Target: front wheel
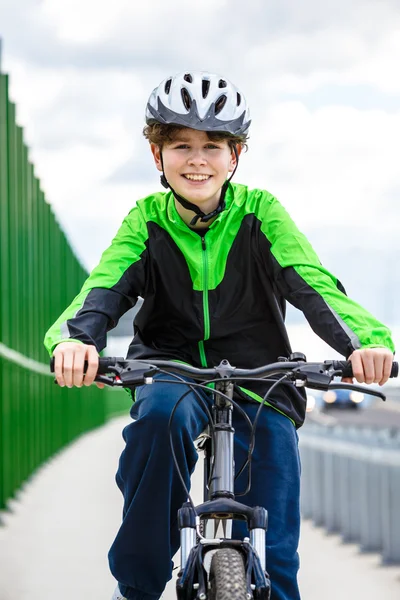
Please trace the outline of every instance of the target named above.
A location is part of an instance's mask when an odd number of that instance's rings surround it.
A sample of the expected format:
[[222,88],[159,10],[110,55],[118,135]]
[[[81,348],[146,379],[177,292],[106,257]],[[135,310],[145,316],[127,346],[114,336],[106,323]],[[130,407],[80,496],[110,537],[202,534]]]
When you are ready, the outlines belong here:
[[210,600],[247,600],[247,591],[245,571],[243,555],[237,550],[230,548],[220,548],[212,557],[210,569]]

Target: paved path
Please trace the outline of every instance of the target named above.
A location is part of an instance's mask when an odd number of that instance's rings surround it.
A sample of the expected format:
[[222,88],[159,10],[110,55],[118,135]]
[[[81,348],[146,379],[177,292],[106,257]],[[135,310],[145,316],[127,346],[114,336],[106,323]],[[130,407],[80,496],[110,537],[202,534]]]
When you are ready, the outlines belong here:
[[[120,495],[114,483],[114,475],[123,443],[120,434],[126,418],[115,420],[103,428],[84,436],[46,464],[24,488],[11,506],[13,512],[0,514],[4,526],[0,528],[0,600],[110,600],[115,583],[108,571],[106,555],[119,525],[122,506]],[[303,528],[301,550],[302,567],[300,577],[303,600],[389,600],[400,600],[400,569],[379,567],[379,556],[359,556],[357,546],[342,545],[339,538],[328,536],[305,521]],[[173,600],[173,582],[169,583],[165,596],[167,600]]]

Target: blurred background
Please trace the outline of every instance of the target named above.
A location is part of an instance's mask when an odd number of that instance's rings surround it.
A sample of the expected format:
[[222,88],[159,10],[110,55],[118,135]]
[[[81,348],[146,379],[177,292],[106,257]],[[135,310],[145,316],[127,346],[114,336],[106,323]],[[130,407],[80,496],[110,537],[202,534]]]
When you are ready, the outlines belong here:
[[[325,0],[269,0],[207,0],[192,6],[183,0],[151,0],[147,2],[76,0],[61,4],[58,0],[2,0],[0,7],[0,251],[0,519],[0,557],[10,557],[10,536],[19,539],[12,527],[22,513],[21,495],[36,468],[82,433],[105,424],[114,416],[127,413],[130,398],[122,391],[94,389],[58,390],[48,372],[48,358],[42,344],[44,333],[77,294],[87,275],[96,265],[136,200],[162,188],[143,133],[145,104],[152,89],[169,74],[193,69],[217,72],[232,80],[245,94],[253,115],[248,152],[243,154],[234,181],[273,192],[312,243],[324,266],[339,278],[349,295],[391,327],[397,347],[400,340],[400,315],[396,309],[400,290],[399,254],[400,138],[400,80],[397,73],[400,56],[400,10],[397,0]],[[324,398],[322,394],[310,394],[307,424],[300,432],[305,462],[311,445],[318,445],[314,480],[305,463],[304,516],[343,535],[343,522],[333,522],[333,506],[322,508],[329,489],[315,487],[327,471],[323,460],[335,460],[314,441],[332,434],[340,442],[386,449],[381,469],[369,477],[375,488],[391,483],[380,496],[385,502],[370,509],[391,515],[393,499],[400,496],[399,467],[400,396],[395,382],[388,384],[388,403],[380,404],[370,397]],[[339,356],[311,332],[301,313],[289,306],[287,320],[293,350],[304,352],[309,360]],[[385,564],[400,563],[400,532],[389,520],[379,524],[380,538],[369,545]],[[124,355],[132,337],[135,308],[124,316],[109,337],[105,354]],[[6,567],[0,577],[0,600],[13,598],[5,582],[14,569]],[[22,599],[34,597],[24,583],[24,569],[14,562]],[[352,479],[347,462],[340,476],[344,482]],[[388,462],[396,467],[393,473],[385,471]],[[361,530],[349,540],[361,541]],[[343,506],[362,500],[340,501]],[[21,556],[21,543],[14,554]]]

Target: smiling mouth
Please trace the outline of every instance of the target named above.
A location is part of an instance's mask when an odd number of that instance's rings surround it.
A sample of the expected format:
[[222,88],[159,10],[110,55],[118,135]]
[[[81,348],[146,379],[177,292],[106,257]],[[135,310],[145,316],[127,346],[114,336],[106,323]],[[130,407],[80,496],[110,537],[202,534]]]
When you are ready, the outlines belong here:
[[212,177],[211,175],[195,174],[184,174],[182,175],[186,180],[190,181],[199,182],[207,181]]

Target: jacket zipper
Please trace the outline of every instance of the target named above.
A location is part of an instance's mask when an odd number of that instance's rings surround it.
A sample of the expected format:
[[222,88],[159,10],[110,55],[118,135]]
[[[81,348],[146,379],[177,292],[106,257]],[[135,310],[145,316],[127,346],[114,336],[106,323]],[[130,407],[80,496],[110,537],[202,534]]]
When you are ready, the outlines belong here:
[[204,341],[208,340],[210,336],[210,321],[209,316],[208,293],[208,259],[205,238],[201,236],[202,250],[203,274],[203,304],[204,326],[204,339],[198,342],[200,355],[201,363],[203,367],[207,367],[207,361],[205,353],[204,345]]

